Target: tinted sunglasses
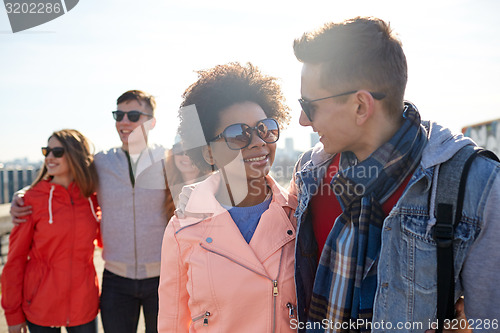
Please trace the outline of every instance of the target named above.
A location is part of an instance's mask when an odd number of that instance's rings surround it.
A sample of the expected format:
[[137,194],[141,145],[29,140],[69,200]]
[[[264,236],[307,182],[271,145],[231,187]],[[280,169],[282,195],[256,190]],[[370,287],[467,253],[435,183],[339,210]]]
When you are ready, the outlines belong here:
[[113,111],[112,113],[114,118],[117,122],[121,122],[126,114],[130,122],[137,122],[140,118],[141,115],[144,115],[148,117],[153,117],[153,115],[146,113],[145,113],[138,111],[130,111],[126,112],[117,110],[119,111]]
[[177,143],[173,145],[171,150],[172,150],[173,155],[179,156],[183,155],[187,155],[181,144],[182,143]]
[[233,150],[239,150],[248,147],[252,140],[252,134],[255,130],[257,134],[265,143],[275,143],[279,138],[279,126],[276,120],[271,118],[266,118],[258,122],[254,128],[244,123],[239,123],[233,124],[225,128],[222,133],[221,133],[209,141],[210,142],[224,138],[228,147]]
[[187,153],[185,151],[181,150],[173,150],[173,155],[178,156],[187,156]]
[[[303,98],[301,98],[298,100],[302,108],[302,109],[308,118],[312,123],[313,119],[313,113],[315,109],[314,105],[311,103],[327,99],[353,94],[359,91],[360,90],[352,90],[354,91],[350,91],[335,95],[327,97],[312,100],[308,101]],[[374,99],[379,100],[383,99],[385,96],[385,94],[376,92],[369,92]]]
[[54,157],[59,158],[61,158],[64,154],[64,148],[62,147],[56,147],[52,148],[48,147],[43,147],[41,148],[43,156],[47,157],[50,153],[51,152],[52,152]]

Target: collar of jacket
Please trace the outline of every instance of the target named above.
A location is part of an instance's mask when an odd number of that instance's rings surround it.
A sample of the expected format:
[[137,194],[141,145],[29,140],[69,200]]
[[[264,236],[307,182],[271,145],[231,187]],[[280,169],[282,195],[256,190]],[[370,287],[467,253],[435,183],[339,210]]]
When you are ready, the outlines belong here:
[[[438,124],[437,123],[423,120],[421,125],[427,136],[428,142],[423,152],[421,160],[420,167],[425,170],[447,161],[460,149],[467,145],[475,145],[475,143],[469,138],[460,133],[454,133],[449,129]],[[332,159],[334,155],[325,152],[322,143],[317,143],[313,149],[311,156],[311,160],[305,164],[302,170],[310,170],[321,167]],[[346,166],[343,164],[340,169]]]
[[209,222],[205,225],[203,235],[199,241],[199,245],[206,250],[222,256],[258,274],[273,280],[278,278],[278,265],[272,269],[263,264],[271,256],[291,242],[293,247],[296,231],[296,224],[293,215],[297,202],[294,196],[290,195],[277,184],[269,175],[265,177],[273,192],[273,197],[269,209],[264,212],[250,244],[244,240],[237,226],[233,223],[228,223],[231,219],[229,213],[219,204],[214,195],[222,181],[220,174],[216,173],[197,185],[190,196],[185,211],[190,213],[205,214],[204,218],[187,217],[179,220],[180,228],[177,232],[190,229],[187,228],[202,222]]
[[74,198],[78,198],[80,195],[80,190],[76,183],[73,181],[69,184],[67,188],[59,184],[53,183],[51,183],[50,179],[45,179],[41,181],[34,187],[31,189],[37,192],[48,193],[50,192],[53,186],[56,190],[65,195],[66,194],[70,196],[68,197]]
[[[320,168],[324,169],[319,172],[318,176],[322,178],[325,172],[331,161],[336,154],[330,154],[325,152],[324,148],[322,143],[318,142],[312,149],[310,160],[305,163],[301,169],[301,171],[306,171],[320,169]],[[357,161],[354,154],[349,152],[347,152],[342,154],[340,158],[340,170],[354,165],[358,162]]]
[[[216,172],[205,180],[197,184],[193,190],[187,203],[185,209],[186,213],[202,214],[208,217],[216,214],[220,214],[227,211],[222,207],[215,197],[215,194],[220,186],[221,178],[220,172]],[[272,203],[276,203],[283,207],[288,207],[294,210],[297,206],[297,200],[295,196],[291,195],[278,184],[276,182],[270,175],[266,175],[266,180],[271,189],[273,194]],[[200,218],[188,218],[183,221],[182,227],[199,222]]]

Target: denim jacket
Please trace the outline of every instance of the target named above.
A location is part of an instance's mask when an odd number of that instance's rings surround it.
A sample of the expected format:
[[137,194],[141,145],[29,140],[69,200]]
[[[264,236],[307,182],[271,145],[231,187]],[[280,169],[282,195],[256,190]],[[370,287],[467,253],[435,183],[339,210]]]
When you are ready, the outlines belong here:
[[[429,140],[426,146],[420,163],[399,200],[384,221],[378,268],[378,279],[372,324],[372,332],[396,331],[401,332],[424,332],[436,319],[437,284],[436,263],[436,244],[432,236],[432,228],[435,223],[436,187],[439,165],[452,157],[460,148],[474,142],[460,135],[454,135],[448,130],[434,123],[422,122]],[[461,220],[455,231],[454,237],[455,297],[465,296],[465,312],[468,320],[475,332],[500,332],[500,289],[496,281],[500,272],[500,165],[496,162],[479,156],[473,163],[469,173]],[[306,163],[298,162],[302,166],[292,179],[291,193],[298,193],[296,250],[295,277],[298,302],[297,306],[299,323],[305,323],[317,267],[317,246],[308,212],[308,207],[312,194],[320,184],[332,157],[324,152],[321,145],[316,145]],[[334,323],[325,323],[326,331],[330,331]]]

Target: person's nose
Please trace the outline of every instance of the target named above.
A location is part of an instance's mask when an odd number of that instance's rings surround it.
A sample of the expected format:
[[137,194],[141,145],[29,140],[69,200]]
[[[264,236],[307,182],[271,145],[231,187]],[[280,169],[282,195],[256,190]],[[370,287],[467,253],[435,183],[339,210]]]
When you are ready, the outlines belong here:
[[299,120],[299,124],[302,126],[312,126],[312,123],[307,116],[303,110],[302,109],[300,115]]
[[51,151],[45,156],[45,161],[48,162],[54,161],[57,158],[53,155],[55,154]]
[[128,115],[129,114],[125,113],[123,119],[122,118],[121,123],[131,123],[131,122],[128,117]]
[[251,136],[251,140],[250,144],[248,148],[255,147],[263,146],[267,143],[257,134],[257,130],[254,129],[252,132]]

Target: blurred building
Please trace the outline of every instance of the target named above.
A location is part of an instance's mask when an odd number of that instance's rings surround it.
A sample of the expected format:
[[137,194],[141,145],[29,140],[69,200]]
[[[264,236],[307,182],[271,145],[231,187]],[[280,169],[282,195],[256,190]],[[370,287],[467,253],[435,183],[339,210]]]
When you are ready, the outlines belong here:
[[318,133],[314,132],[310,134],[310,137],[311,147],[314,147],[319,141],[319,137]]
[[500,156],[500,119],[494,120],[467,126],[462,129],[463,134],[469,137],[475,141],[478,145],[484,148],[492,151],[498,156]]
[[32,163],[25,159],[15,159],[17,160],[0,163],[0,204],[11,202],[10,201],[14,192],[32,183],[36,177],[42,164],[41,162],[36,162]]
[[[276,153],[275,160],[271,169],[271,174],[283,187],[288,187],[293,175],[295,165],[299,157],[303,152],[302,150],[295,150],[295,144],[293,136],[284,138],[285,142],[285,148],[277,148]],[[319,140],[317,133],[312,133],[310,137],[311,141],[311,147],[315,145]]]

